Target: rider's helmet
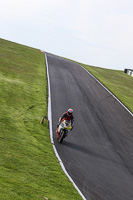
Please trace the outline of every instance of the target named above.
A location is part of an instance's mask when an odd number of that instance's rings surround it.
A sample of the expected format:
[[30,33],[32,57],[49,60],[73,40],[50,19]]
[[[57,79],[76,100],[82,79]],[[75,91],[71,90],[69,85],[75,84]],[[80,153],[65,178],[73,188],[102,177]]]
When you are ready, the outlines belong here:
[[69,116],[71,116],[73,112],[73,109],[69,108],[71,109],[68,109],[67,114]]

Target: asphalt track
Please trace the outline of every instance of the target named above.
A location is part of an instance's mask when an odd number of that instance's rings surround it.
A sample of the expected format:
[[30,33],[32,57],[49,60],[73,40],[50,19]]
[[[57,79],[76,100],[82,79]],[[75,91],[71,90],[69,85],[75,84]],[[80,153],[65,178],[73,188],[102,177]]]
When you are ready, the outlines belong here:
[[[67,171],[83,194],[87,200],[133,200],[133,118],[131,114],[111,95],[91,76],[79,65],[75,63],[47,53],[47,59],[49,67],[49,72],[51,92],[52,122],[54,142],[59,155],[63,162]],[[56,137],[56,127],[60,115],[70,107],[74,109],[75,124],[73,130],[63,142],[62,144],[59,144]]]

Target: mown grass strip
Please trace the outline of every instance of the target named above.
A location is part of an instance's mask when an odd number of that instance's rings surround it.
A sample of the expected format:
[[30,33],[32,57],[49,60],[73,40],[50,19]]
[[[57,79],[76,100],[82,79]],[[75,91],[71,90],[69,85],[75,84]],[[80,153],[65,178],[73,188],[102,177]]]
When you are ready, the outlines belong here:
[[[62,170],[56,158],[50,141],[47,117],[47,83],[45,63],[45,55],[38,50],[1,39],[0,40],[0,200],[39,200],[43,199],[54,200],[69,200],[67,199],[76,200],[82,199],[77,192]],[[43,116],[45,117],[44,124],[39,124]]]

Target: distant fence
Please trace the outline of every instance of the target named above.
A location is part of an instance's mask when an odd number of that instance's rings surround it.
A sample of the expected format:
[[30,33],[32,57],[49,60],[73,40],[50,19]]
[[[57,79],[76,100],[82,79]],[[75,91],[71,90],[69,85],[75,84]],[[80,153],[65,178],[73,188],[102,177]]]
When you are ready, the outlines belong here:
[[133,77],[133,69],[125,69],[124,72]]

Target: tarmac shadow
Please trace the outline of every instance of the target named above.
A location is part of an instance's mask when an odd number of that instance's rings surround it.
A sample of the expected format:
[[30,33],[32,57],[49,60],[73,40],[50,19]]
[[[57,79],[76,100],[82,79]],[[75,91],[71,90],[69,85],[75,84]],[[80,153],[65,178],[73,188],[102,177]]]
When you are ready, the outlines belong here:
[[110,157],[106,154],[105,150],[103,151],[99,151],[99,149],[91,149],[90,147],[90,150],[88,146],[88,148],[81,146],[77,144],[75,144],[71,142],[67,141],[63,141],[63,142],[62,144],[67,147],[70,148],[74,149],[75,150],[83,153],[96,158],[99,159],[104,160],[108,160],[113,163],[120,165],[121,165],[121,161],[119,161],[117,156],[115,154],[112,158]]

